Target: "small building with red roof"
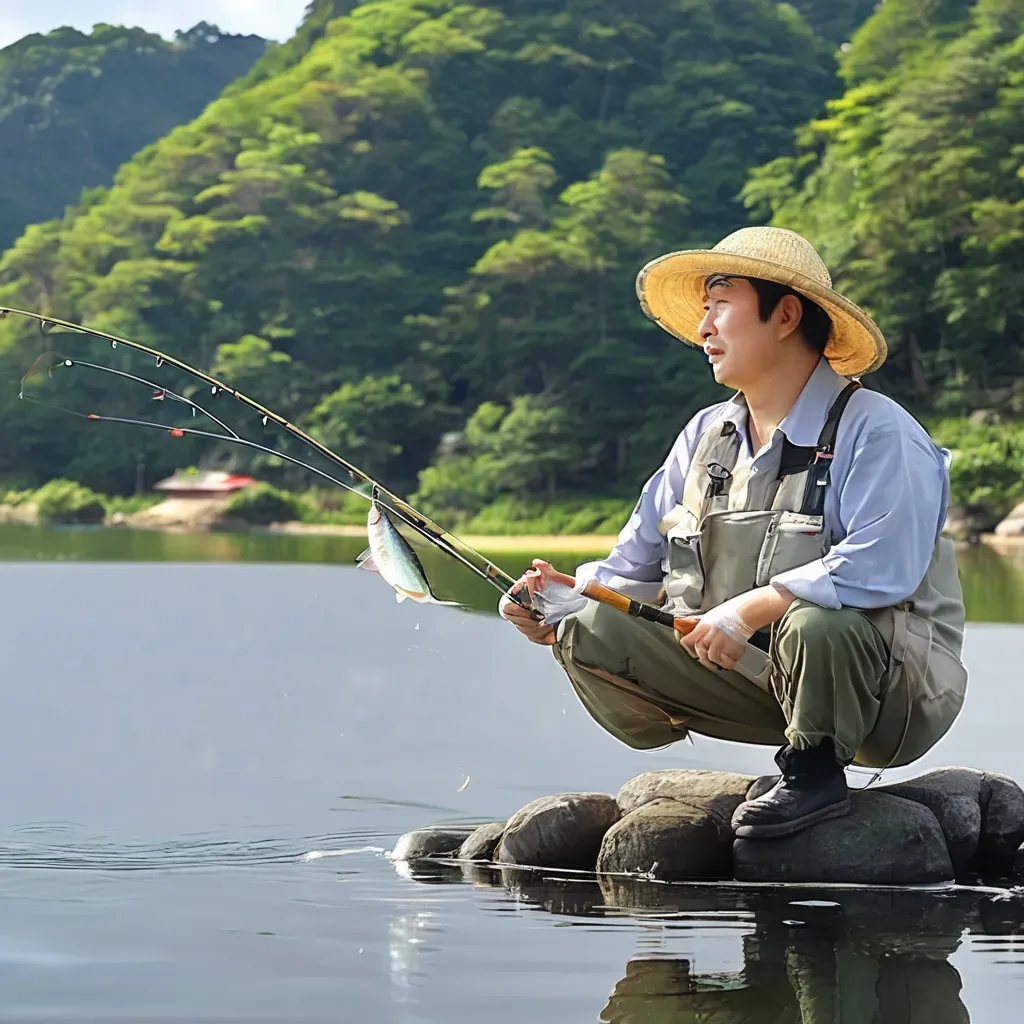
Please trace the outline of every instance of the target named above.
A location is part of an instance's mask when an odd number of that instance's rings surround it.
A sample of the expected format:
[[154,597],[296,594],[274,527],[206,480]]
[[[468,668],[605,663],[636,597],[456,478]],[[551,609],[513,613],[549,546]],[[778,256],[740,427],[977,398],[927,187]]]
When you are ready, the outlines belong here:
[[207,499],[218,497],[227,497],[238,491],[259,482],[250,476],[219,471],[184,471],[180,470],[171,476],[156,483],[153,489],[165,493],[170,497],[187,498],[191,497]]

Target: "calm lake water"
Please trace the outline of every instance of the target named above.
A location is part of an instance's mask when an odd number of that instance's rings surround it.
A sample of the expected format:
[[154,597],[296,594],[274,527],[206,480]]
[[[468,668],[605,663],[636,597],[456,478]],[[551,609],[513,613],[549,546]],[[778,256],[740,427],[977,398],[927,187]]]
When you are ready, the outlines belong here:
[[[0,757],[0,1020],[469,1022],[674,1021],[828,1024],[999,1022],[1016,1019],[1024,988],[1024,896],[977,891],[915,892],[596,884],[517,874],[412,873],[383,856],[400,833],[423,825],[500,819],[540,794],[582,789],[614,792],[630,776],[650,768],[703,767],[769,772],[772,750],[702,740],[657,753],[630,752],[590,722],[548,652],[530,645],[493,614],[397,603],[381,579],[350,566],[361,543],[337,538],[214,534],[198,536],[4,527],[0,532],[0,619],[5,655]],[[980,548],[960,560],[971,618],[965,655],[973,677],[966,709],[949,736],[913,769],[962,763],[1024,778],[1019,685],[1024,643],[1024,571]],[[494,610],[492,592],[452,576],[449,587],[481,609]],[[528,560],[507,557],[498,561],[517,574]]]

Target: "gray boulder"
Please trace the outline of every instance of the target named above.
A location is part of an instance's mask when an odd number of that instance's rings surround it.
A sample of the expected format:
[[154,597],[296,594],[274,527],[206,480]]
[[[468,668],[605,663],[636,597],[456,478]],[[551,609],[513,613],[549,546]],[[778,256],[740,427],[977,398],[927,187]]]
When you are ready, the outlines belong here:
[[982,825],[977,860],[981,867],[1000,867],[1012,864],[1017,850],[1024,839],[1024,790],[1013,780],[1004,774],[985,772],[981,788]]
[[851,794],[851,812],[843,817],[824,821],[791,836],[774,839],[737,839],[733,846],[733,870],[736,880],[767,882],[821,882],[902,885],[950,881],[955,876],[943,833],[933,812],[921,804],[879,791]]
[[515,813],[508,821],[495,858],[502,864],[588,870],[594,870],[602,839],[607,831],[619,819],[619,809],[611,795],[595,793],[571,793],[543,797],[533,801]]
[[439,827],[429,827],[409,832],[401,836],[388,857],[394,861],[411,861],[430,858],[447,858],[456,856],[467,837],[468,829],[456,830]]
[[754,777],[727,772],[696,770],[664,770],[645,773],[630,780],[620,790],[616,800],[623,817],[605,835],[598,861],[598,872],[642,873],[658,879],[670,881],[726,878],[730,876],[732,835],[730,821],[733,811],[745,798]]
[[955,871],[961,875],[968,870],[982,870],[1009,866],[1024,838],[1024,791],[1008,776],[962,767],[947,767],[930,771],[914,779],[881,787],[875,790],[914,801],[927,807],[934,813],[943,831]]
[[981,796],[982,772],[958,768],[940,768],[914,779],[877,788],[874,792],[885,793],[921,804],[929,808],[938,820],[945,839],[955,874],[961,875],[970,868],[976,855],[982,826]]
[[625,783],[616,797],[621,814],[626,815],[647,803],[660,798],[670,798],[699,803],[728,821],[736,807],[745,799],[747,791],[754,781],[754,777],[728,772],[700,770],[669,769],[643,773]]
[[506,828],[506,822],[494,822],[481,825],[470,834],[462,844],[458,852],[458,859],[469,861],[492,861],[498,845]]
[[733,836],[727,818],[713,810],[704,802],[658,798],[642,805],[619,820],[604,836],[597,862],[597,871],[604,873],[641,873],[660,880],[671,881],[727,878],[731,876],[731,851]]

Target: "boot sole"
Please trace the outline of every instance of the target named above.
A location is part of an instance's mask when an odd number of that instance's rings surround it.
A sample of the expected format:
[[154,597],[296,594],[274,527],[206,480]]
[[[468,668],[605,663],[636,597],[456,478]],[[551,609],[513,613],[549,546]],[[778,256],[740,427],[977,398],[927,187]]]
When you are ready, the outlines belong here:
[[742,825],[735,829],[736,837],[749,839],[776,838],[791,835],[821,821],[844,816],[849,813],[851,806],[848,795],[842,802],[831,805],[797,819],[779,823],[760,825]]

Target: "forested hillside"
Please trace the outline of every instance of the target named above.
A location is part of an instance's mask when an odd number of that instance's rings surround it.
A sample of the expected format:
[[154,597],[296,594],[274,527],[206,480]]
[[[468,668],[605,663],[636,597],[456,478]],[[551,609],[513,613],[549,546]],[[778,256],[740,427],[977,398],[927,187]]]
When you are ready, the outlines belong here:
[[887,335],[891,355],[876,382],[923,411],[963,413],[1006,400],[1023,371],[1020,358],[1024,329],[1024,0],[887,0],[841,56],[846,93],[800,132],[800,153],[773,161],[755,173],[745,192],[756,213],[808,234],[819,246],[841,288],[873,310]]
[[[450,520],[507,496],[633,493],[696,405],[719,395],[700,359],[647,321],[637,307],[632,281],[643,262],[669,248],[708,244],[763,215],[741,196],[752,169],[788,155],[801,168],[794,134],[842,92],[834,56],[865,3],[831,3],[828,16],[808,23],[795,6],[764,0],[498,0],[470,5],[443,0],[378,0],[364,5],[318,0],[294,41],[273,49],[195,121],[174,131],[121,168],[113,189],[95,192],[61,220],[31,226],[0,262],[0,303],[41,310],[144,340],[209,369],[309,428],[329,444]],[[7,421],[0,472],[25,479],[67,476],[111,492],[132,489],[136,461],[55,417],[22,415]],[[193,450],[145,437],[147,482]],[[24,367],[17,326],[0,324],[2,375],[12,385]]]
[[7,248],[28,224],[62,214],[66,205],[78,202],[83,188],[109,184],[121,163],[177,126],[194,118],[234,79],[245,74],[267,46],[258,36],[226,36],[210,25],[200,24],[170,42],[139,29],[99,25],[89,35],[69,27],[26,37],[0,51],[0,248]]

